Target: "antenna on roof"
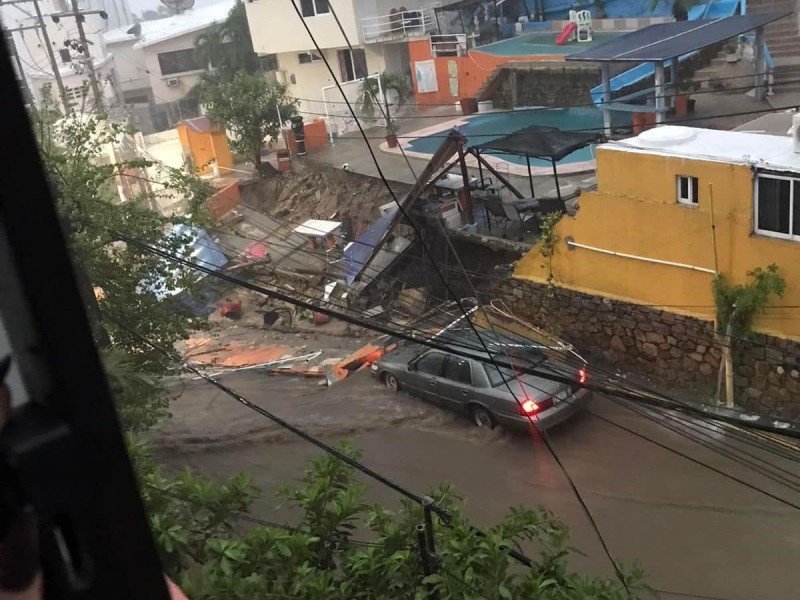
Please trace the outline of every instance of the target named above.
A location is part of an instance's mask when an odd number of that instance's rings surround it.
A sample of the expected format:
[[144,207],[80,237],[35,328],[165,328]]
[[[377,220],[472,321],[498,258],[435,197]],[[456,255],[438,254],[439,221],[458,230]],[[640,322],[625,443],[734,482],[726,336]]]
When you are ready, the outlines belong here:
[[173,12],[179,14],[184,11],[191,9],[194,5],[194,0],[161,0],[160,2]]

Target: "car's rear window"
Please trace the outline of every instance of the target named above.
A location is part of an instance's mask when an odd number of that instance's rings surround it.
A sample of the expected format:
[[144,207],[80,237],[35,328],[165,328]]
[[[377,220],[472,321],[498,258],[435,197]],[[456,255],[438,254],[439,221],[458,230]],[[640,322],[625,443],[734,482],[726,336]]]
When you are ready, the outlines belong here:
[[542,363],[544,359],[543,355],[529,358],[509,357],[505,357],[498,359],[498,363],[507,365],[510,361],[514,368],[512,369],[505,366],[499,366],[494,364],[484,363],[483,365],[490,383],[491,387],[497,387],[517,377],[517,373],[522,374],[525,370],[534,368]]

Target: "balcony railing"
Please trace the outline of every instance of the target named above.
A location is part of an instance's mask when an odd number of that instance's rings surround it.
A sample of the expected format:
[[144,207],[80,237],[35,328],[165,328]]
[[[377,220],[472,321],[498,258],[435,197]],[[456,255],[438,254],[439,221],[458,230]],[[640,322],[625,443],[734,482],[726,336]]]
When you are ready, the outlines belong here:
[[468,47],[468,39],[466,34],[434,34],[430,35],[431,53],[432,57],[456,57],[466,55]]
[[421,8],[423,9],[410,10],[373,17],[365,17],[361,19],[362,33],[364,41],[375,41],[385,39],[393,39],[422,36],[436,29],[433,8]]

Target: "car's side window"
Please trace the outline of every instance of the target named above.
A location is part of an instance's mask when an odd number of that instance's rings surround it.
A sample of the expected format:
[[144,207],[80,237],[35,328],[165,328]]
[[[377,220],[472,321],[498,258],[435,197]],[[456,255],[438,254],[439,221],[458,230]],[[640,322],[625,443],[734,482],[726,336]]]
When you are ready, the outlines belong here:
[[437,352],[430,352],[424,356],[416,363],[416,370],[420,373],[428,375],[433,375],[437,376],[441,374],[443,364],[445,356],[444,354]]
[[444,376],[446,378],[462,384],[471,385],[472,383],[471,367],[469,361],[465,359],[453,356],[449,356],[446,362]]

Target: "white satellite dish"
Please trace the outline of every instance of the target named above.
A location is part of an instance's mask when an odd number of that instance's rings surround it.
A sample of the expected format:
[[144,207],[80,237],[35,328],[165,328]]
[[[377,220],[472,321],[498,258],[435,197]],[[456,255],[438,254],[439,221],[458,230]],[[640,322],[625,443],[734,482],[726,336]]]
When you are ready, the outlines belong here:
[[191,9],[194,5],[195,0],[160,0],[163,5],[164,5],[173,12],[178,13]]

